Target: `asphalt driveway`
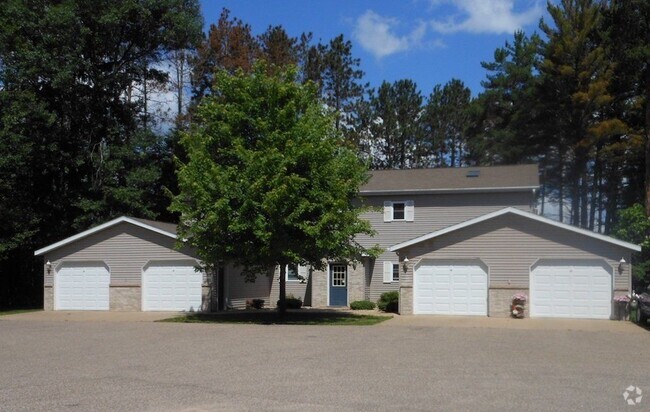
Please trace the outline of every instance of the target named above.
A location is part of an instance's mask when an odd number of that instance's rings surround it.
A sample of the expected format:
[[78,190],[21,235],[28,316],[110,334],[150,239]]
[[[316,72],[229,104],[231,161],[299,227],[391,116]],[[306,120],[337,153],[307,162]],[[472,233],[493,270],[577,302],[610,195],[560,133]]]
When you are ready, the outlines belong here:
[[[612,322],[598,324],[550,322],[515,323],[439,318],[399,318],[374,326],[274,326],[81,321],[75,322],[11,316],[0,318],[0,411],[33,410],[313,410],[528,410],[650,410],[650,375],[648,367],[649,332],[629,324]],[[627,407],[622,394],[629,385],[637,385],[645,392],[640,404]]]

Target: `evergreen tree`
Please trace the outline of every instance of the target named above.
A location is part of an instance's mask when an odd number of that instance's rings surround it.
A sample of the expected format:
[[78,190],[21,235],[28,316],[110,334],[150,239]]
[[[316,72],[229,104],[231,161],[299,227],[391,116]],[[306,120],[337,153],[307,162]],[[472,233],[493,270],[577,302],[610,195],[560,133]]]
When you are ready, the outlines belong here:
[[548,10],[555,26],[551,26],[543,21],[539,25],[549,39],[543,50],[543,59],[540,65],[541,78],[539,98],[541,105],[540,118],[553,120],[539,123],[545,125],[544,138],[548,140],[546,158],[552,166],[553,173],[549,178],[556,189],[560,220],[564,220],[564,210],[568,198],[571,214],[571,223],[584,227],[588,226],[588,213],[590,185],[594,184],[589,168],[597,141],[610,131],[624,127],[619,119],[606,117],[602,115],[613,99],[608,90],[613,74],[613,64],[609,59],[599,31],[602,14],[600,6],[592,0],[564,0],[558,5],[548,4]]

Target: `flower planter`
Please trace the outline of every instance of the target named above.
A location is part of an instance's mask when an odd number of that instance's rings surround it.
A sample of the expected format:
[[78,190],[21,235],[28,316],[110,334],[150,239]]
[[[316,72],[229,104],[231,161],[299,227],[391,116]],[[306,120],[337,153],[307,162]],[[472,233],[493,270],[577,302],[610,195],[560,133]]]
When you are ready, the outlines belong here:
[[518,293],[513,295],[512,299],[511,310],[511,316],[518,319],[521,319],[525,317],[525,307],[527,299],[526,295],[522,293]]

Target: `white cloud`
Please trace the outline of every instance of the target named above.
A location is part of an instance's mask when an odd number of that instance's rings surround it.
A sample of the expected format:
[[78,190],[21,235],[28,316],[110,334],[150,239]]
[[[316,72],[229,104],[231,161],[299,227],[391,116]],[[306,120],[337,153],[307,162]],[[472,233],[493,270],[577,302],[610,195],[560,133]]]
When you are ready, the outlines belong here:
[[514,10],[515,0],[430,0],[431,6],[436,7],[444,3],[452,4],[460,11],[460,16],[451,16],[443,20],[434,20],[430,22],[432,30],[442,33],[450,33],[459,32],[507,34],[534,22],[542,16],[544,10],[537,1],[529,8],[520,12]]
[[383,17],[371,10],[368,10],[357,19],[355,28],[353,34],[355,38],[363,48],[372,54],[377,58],[381,58],[396,53],[405,51],[419,45],[426,32],[427,25],[423,22],[419,23],[410,33],[401,36],[396,34],[394,30],[399,23],[397,19],[389,17]]

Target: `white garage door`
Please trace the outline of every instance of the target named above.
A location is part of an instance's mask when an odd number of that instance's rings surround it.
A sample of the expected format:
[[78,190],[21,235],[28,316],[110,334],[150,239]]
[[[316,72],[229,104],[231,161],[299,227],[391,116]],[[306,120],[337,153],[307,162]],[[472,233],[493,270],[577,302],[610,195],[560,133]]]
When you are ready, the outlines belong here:
[[538,317],[581,318],[609,319],[611,314],[612,286],[611,268],[602,263],[573,261],[565,262],[542,262],[531,270],[531,316]]
[[107,267],[102,263],[85,263],[64,263],[64,266],[57,270],[55,274],[55,310],[109,310],[109,295],[110,273]]
[[414,314],[468,315],[474,315],[487,316],[487,272],[480,265],[466,264],[425,264],[416,269],[414,276]]
[[203,273],[195,271],[194,263],[186,263],[159,263],[150,265],[143,271],[143,311],[201,311]]

